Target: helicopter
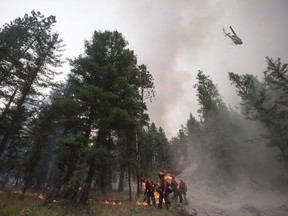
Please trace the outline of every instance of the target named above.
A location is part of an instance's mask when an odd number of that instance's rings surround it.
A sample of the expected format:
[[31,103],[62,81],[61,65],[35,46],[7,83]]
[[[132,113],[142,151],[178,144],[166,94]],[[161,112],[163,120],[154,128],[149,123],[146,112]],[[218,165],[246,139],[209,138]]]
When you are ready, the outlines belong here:
[[232,29],[233,35],[230,35],[230,33],[226,33],[224,28],[223,26],[223,31],[225,35],[226,36],[227,36],[232,39],[233,43],[236,45],[241,45],[243,43],[241,39],[237,36],[232,27],[230,26],[231,31]]

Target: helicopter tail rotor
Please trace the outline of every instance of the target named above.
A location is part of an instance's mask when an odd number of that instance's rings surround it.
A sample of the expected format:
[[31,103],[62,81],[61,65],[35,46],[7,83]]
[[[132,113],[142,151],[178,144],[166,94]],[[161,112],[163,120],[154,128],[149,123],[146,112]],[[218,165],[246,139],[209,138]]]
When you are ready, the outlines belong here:
[[229,33],[226,33],[225,29],[226,28],[222,27],[223,29],[223,33],[224,31],[225,36],[229,35]]

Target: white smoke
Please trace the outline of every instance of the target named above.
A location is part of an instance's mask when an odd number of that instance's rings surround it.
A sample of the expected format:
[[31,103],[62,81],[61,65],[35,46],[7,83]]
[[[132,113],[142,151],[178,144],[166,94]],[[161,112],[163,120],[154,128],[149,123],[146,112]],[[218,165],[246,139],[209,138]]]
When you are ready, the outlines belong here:
[[264,132],[264,129],[254,122],[243,120],[242,129],[242,151],[239,151],[235,154],[232,166],[233,173],[233,177],[219,176],[215,170],[215,164],[212,158],[207,154],[204,159],[199,157],[195,159],[195,155],[206,155],[203,152],[193,152],[194,158],[189,166],[177,177],[183,179],[186,183],[188,187],[187,197],[189,202],[188,210],[193,213],[197,212],[197,216],[255,216],[288,216],[288,179],[283,164],[276,161],[276,157],[280,152],[276,149],[270,148],[266,146],[265,140],[260,137],[260,134]]

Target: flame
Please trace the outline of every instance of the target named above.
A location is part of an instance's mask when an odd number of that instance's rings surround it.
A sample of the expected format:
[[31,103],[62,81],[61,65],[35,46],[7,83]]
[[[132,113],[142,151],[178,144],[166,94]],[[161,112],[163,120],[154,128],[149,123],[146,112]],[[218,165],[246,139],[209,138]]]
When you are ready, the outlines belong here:
[[158,200],[160,195],[159,194],[159,193],[155,191],[154,194],[154,198],[155,196],[156,202]]
[[147,206],[149,204],[146,202],[138,202],[137,200],[136,205],[143,206]]
[[[40,199],[44,200],[45,198],[43,194],[39,194],[37,197]],[[54,200],[53,199],[53,201],[54,201]]]
[[[42,200],[45,200],[45,196],[42,194],[36,194],[35,192],[36,197]],[[56,203],[59,202],[55,199],[52,200],[53,203]]]
[[164,178],[167,180],[172,180],[172,176],[170,175],[166,175]]
[[110,202],[106,200],[104,202],[100,202],[103,204],[114,205],[120,205],[123,203],[119,202],[118,203],[114,201]]

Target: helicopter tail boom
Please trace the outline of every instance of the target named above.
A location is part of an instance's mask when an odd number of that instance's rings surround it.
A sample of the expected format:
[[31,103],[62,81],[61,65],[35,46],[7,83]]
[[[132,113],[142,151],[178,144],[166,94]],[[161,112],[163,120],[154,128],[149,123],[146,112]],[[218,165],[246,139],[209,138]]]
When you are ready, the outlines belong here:
[[234,35],[236,35],[236,34],[231,26],[229,26]]

